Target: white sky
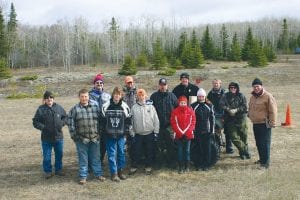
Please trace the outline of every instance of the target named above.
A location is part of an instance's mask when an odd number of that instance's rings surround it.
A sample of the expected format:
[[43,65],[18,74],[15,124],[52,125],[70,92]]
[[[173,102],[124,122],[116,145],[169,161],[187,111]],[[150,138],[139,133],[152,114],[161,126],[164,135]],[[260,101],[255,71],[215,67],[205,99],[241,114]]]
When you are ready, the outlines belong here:
[[16,9],[18,21],[24,24],[39,25],[56,23],[60,19],[71,21],[75,18],[80,16],[86,19],[91,24],[100,24],[105,21],[110,21],[113,16],[117,19],[119,23],[124,25],[130,22],[136,23],[144,17],[149,17],[155,19],[162,19],[167,21],[172,19],[190,25],[214,23],[256,20],[266,17],[273,17],[277,18],[286,17],[300,18],[300,0],[210,0],[0,0],[4,6],[9,8],[10,2],[14,3]]

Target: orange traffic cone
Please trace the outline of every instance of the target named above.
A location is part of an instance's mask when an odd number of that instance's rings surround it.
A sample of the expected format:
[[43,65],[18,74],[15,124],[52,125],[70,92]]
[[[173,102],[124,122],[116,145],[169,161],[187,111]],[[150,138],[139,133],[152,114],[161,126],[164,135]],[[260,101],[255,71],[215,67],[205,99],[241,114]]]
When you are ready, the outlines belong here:
[[286,114],[286,118],[285,123],[280,124],[283,126],[291,126],[292,124],[291,119],[291,115],[290,106],[291,105],[287,104]]

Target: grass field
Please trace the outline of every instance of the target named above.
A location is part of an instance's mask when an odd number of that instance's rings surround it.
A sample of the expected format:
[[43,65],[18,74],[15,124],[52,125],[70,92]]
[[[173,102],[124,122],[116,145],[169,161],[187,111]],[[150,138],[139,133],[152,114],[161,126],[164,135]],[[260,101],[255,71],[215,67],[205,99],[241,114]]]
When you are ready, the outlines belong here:
[[[278,103],[279,116],[278,125],[285,120],[285,110],[288,102],[291,106],[293,127],[289,128],[276,127],[272,132],[271,165],[268,170],[259,169],[254,163],[258,158],[253,136],[252,126],[249,120],[248,137],[252,160],[238,160],[237,150],[232,156],[222,153],[220,161],[209,171],[205,172],[192,170],[189,174],[178,175],[176,170],[163,169],[155,172],[150,177],[141,172],[120,183],[114,183],[108,179],[103,183],[98,182],[91,176],[86,185],[82,186],[77,183],[77,159],[74,144],[70,138],[66,126],[64,130],[65,139],[64,164],[64,171],[68,174],[64,177],[54,177],[45,181],[41,168],[42,156],[40,142],[40,133],[32,127],[32,118],[36,109],[41,103],[41,99],[8,100],[0,97],[0,199],[186,199],[300,199],[300,133],[298,129],[299,125],[300,111],[300,55],[287,58],[283,56],[278,58],[278,61],[264,68],[244,68],[245,63],[238,63],[212,62],[202,70],[188,70],[193,77],[206,74],[207,79],[200,84],[208,91],[211,87],[211,81],[215,78],[221,78],[226,89],[229,81],[236,81],[240,83],[241,91],[246,95],[248,100],[251,89],[251,81],[256,77],[260,77],[263,81],[265,88],[274,95]],[[85,83],[60,83],[59,87],[67,89],[71,84],[73,89],[68,95],[58,97],[54,99],[68,111],[78,100],[76,94],[81,85],[88,86],[88,79]],[[156,89],[158,79],[153,72],[142,71],[136,76],[137,86],[146,88],[150,94]],[[113,86],[123,83],[123,78],[116,76],[116,70],[109,68],[95,69],[88,71],[92,73],[102,70],[107,77],[105,87],[110,91]],[[171,89],[178,83],[180,70],[176,76],[168,78]],[[15,71],[15,75],[30,74],[32,70]],[[50,75],[46,70],[38,69],[38,75]],[[107,163],[104,168],[105,176],[109,178]],[[53,89],[57,88],[57,83],[47,86]],[[75,73],[85,73],[79,69]],[[7,89],[2,87],[2,91]]]

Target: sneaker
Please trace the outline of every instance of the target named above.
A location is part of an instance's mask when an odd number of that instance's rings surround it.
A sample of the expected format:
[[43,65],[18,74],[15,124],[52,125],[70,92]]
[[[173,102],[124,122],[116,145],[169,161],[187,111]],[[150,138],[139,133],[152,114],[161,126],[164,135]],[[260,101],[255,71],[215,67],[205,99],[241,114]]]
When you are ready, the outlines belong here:
[[57,171],[56,170],[55,175],[60,176],[65,176],[65,173],[60,170],[61,171]]
[[120,178],[116,175],[118,174],[115,174],[111,176],[111,180],[115,182],[120,182]]
[[133,175],[137,172],[137,168],[133,167],[131,167],[129,171],[129,175]]
[[103,182],[107,179],[105,177],[101,176],[96,176],[96,179],[100,181],[101,182]]
[[83,178],[79,180],[79,184],[82,185],[86,184],[86,178]]
[[152,172],[152,168],[150,167],[146,167],[145,169],[145,173],[148,175],[150,175]]
[[53,176],[51,172],[47,173],[45,173],[44,177],[45,175],[45,179],[49,179]]

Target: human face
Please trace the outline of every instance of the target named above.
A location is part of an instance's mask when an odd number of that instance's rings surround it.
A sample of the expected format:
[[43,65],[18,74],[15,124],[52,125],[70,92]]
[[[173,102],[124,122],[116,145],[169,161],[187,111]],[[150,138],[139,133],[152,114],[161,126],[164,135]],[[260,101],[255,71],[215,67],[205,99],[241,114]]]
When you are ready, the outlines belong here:
[[49,97],[46,99],[44,99],[45,104],[50,107],[52,107],[52,106],[54,102],[54,98],[50,96],[51,97]]
[[262,85],[254,85],[252,86],[254,93],[256,93],[257,94],[261,92],[263,88]]
[[100,81],[96,81],[94,84],[94,88],[98,90],[102,90],[103,88],[103,81],[99,80]]
[[159,90],[162,92],[166,92],[168,88],[168,85],[166,84],[159,84]]
[[229,88],[231,93],[235,94],[237,92],[237,88],[234,86],[230,86]]
[[189,82],[189,79],[187,78],[181,78],[181,84],[187,86]]
[[80,104],[84,106],[87,106],[89,101],[89,94],[87,93],[81,93],[79,96]]
[[205,96],[197,96],[199,102],[204,102],[205,100]]
[[187,102],[183,101],[180,101],[179,104],[180,108],[181,107],[187,106]]
[[220,89],[221,85],[221,82],[217,80],[214,80],[212,83],[213,88],[216,89]]
[[134,85],[133,82],[129,81],[131,82],[127,82],[126,85],[128,88],[133,88]]
[[114,103],[119,103],[119,102],[121,99],[121,95],[119,94],[115,94],[114,93],[113,98]]
[[146,100],[146,96],[144,95],[138,95],[137,98],[138,96],[138,101],[141,102],[145,102]]

